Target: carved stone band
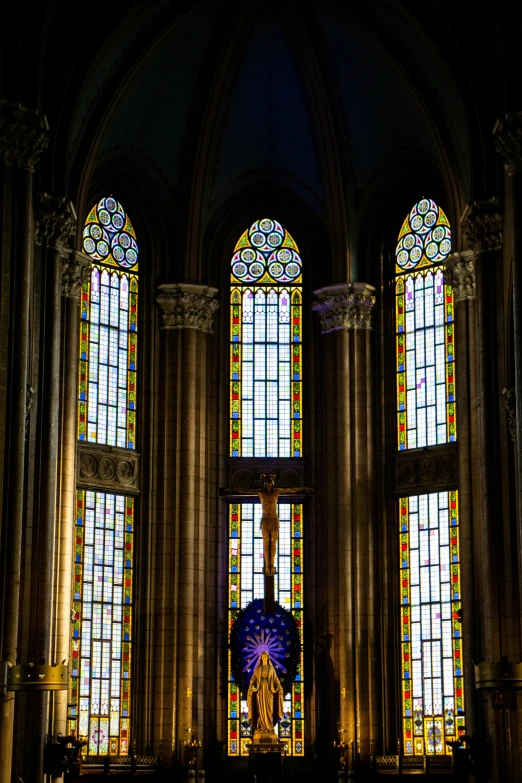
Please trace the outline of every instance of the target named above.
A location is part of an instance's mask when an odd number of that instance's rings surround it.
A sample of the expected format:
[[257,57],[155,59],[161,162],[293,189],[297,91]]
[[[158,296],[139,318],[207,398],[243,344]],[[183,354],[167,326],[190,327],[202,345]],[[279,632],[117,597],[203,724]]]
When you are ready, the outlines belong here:
[[62,256],[62,275],[61,279],[62,293],[64,296],[78,299],[83,283],[89,280],[91,268],[92,260],[88,255],[78,251],[72,251],[68,254]]
[[461,222],[463,233],[466,238],[471,249],[476,253],[498,249],[502,247],[503,237],[503,209],[498,198],[494,197],[490,199],[473,202],[467,205],[461,218]]
[[113,449],[101,451],[89,446],[80,446],[79,451],[79,457],[77,465],[77,481],[79,485],[107,489],[116,489],[134,492],[138,490],[139,455],[127,453],[121,451],[117,452]]
[[36,230],[36,243],[46,247],[55,248],[60,251],[68,250],[69,242],[75,231],[77,217],[72,203],[64,198],[55,197],[45,193],[39,193],[36,198],[36,213],[37,217]]
[[522,112],[508,114],[502,119],[497,120],[493,131],[495,138],[494,142],[496,150],[506,161],[508,174],[510,175],[522,170]]
[[0,160],[4,160],[7,165],[27,169],[33,172],[36,165],[39,161],[42,153],[47,147],[49,143],[48,132],[48,124],[45,116],[40,115],[37,111],[30,110],[20,105],[8,103],[3,99],[0,103]]
[[314,302],[312,308],[320,314],[322,334],[344,329],[371,329],[371,318],[372,310],[375,304],[375,288],[365,283],[343,283],[322,288],[314,291],[318,301]]
[[475,256],[472,251],[465,251],[461,253],[453,253],[446,259],[444,272],[446,281],[453,287],[454,299],[456,303],[463,300],[475,298],[476,291]]
[[207,333],[212,333],[212,322],[214,313],[219,307],[218,302],[213,298],[217,292],[217,289],[201,285],[183,283],[179,284],[164,284],[159,286],[157,301],[160,307],[162,319],[162,329],[195,329]]

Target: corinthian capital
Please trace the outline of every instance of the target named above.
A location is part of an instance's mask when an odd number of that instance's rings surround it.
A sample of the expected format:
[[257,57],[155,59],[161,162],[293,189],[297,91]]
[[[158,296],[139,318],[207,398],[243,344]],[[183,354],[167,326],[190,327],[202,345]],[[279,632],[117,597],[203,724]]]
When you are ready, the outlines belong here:
[[36,111],[30,110],[20,105],[10,104],[3,100],[0,104],[0,158],[9,166],[14,166],[27,169],[33,172],[36,165],[39,161],[42,153],[49,144],[47,119]]
[[157,299],[161,312],[163,329],[195,329],[207,333],[212,333],[212,323],[213,315],[219,306],[218,302],[214,299],[217,289],[201,285],[184,283],[180,284],[164,284],[159,286]]
[[465,251],[461,253],[454,253],[447,257],[445,261],[445,269],[444,273],[445,279],[453,288],[454,298],[455,302],[475,298],[476,281],[475,274],[475,254],[471,251]]
[[507,171],[510,176],[518,171],[522,170],[522,112],[508,114],[502,119],[498,119],[493,130],[495,138],[494,140],[496,151],[504,158],[507,165]]
[[62,295],[72,298],[78,299],[83,283],[89,280],[91,268],[92,260],[88,255],[78,251],[73,251],[68,254],[62,255],[62,276],[61,280],[62,290]]
[[313,292],[317,297],[317,301],[312,304],[313,310],[319,312],[323,334],[342,329],[371,329],[371,315],[375,302],[375,288],[365,283],[342,283],[319,289]]
[[487,200],[473,202],[467,205],[461,219],[462,230],[472,250],[476,253],[502,248],[503,234],[503,212],[501,204],[498,198],[494,197]]
[[36,231],[36,242],[42,246],[51,247],[61,251],[69,250],[68,244],[75,231],[77,217],[72,203],[64,198],[55,197],[45,193],[39,193],[36,198],[36,214],[37,218]]

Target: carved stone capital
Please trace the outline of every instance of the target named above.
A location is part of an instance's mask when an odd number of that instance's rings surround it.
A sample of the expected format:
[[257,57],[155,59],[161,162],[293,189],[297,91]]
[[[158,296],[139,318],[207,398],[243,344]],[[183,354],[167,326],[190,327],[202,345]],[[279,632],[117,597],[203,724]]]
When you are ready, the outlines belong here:
[[78,251],[72,251],[68,254],[62,255],[62,268],[61,281],[62,295],[64,296],[78,299],[84,282],[89,281],[92,259],[87,255]]
[[507,166],[507,173],[510,175],[522,170],[522,112],[508,114],[502,119],[498,119],[493,130],[495,147],[496,151],[504,158]]
[[312,304],[312,308],[320,314],[322,333],[324,334],[343,329],[371,329],[371,318],[372,310],[375,304],[375,288],[365,283],[342,283],[318,289],[314,293],[318,299]]
[[461,253],[454,253],[447,257],[445,264],[445,280],[452,286],[453,290],[455,303],[468,299],[475,299],[476,291],[476,259],[473,251],[465,251]]
[[56,249],[63,252],[68,250],[69,242],[75,231],[77,218],[73,203],[64,198],[55,197],[45,193],[38,193],[36,199],[35,209],[37,218],[36,227],[36,243],[43,246]]
[[476,254],[501,248],[503,240],[503,208],[498,198],[493,197],[487,200],[475,201],[467,205],[461,218],[462,229],[470,247]]
[[10,104],[3,99],[0,103],[0,160],[4,161],[6,165],[27,169],[33,172],[36,165],[39,161],[42,153],[49,144],[47,119],[38,112],[15,104]]
[[212,322],[214,314],[220,304],[214,299],[217,289],[201,285],[183,283],[181,284],[164,284],[159,286],[157,299],[161,312],[163,329],[195,329],[207,333],[212,333]]

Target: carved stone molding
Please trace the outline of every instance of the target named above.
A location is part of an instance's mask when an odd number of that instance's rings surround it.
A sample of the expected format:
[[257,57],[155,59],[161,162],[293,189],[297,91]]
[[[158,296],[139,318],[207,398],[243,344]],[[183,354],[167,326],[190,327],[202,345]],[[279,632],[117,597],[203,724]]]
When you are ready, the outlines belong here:
[[456,488],[458,476],[457,451],[456,444],[451,443],[424,449],[406,450],[395,455],[395,494],[402,496]]
[[[277,487],[291,488],[292,487],[305,486],[305,460],[294,458],[275,458],[271,459],[245,458],[227,458],[227,483],[229,487],[240,488],[262,488],[262,481],[259,477],[262,472],[271,472],[276,474],[277,478],[276,483]],[[238,496],[228,496],[229,500],[237,502]]]
[[52,196],[46,193],[38,193],[36,199],[35,210],[37,219],[36,226],[36,243],[43,246],[56,249],[62,252],[67,252],[70,239],[75,233],[77,217],[72,203],[64,198]]
[[62,295],[73,298],[78,299],[83,283],[88,281],[90,276],[92,259],[87,255],[78,251],[71,251],[70,253],[62,256],[62,268],[61,281]]
[[475,298],[476,292],[476,279],[475,270],[476,260],[473,251],[463,251],[465,252],[452,254],[445,260],[445,271],[444,273],[446,281],[452,286],[454,294],[454,299],[456,303],[463,300]]
[[515,389],[506,387],[502,389],[502,395],[503,393],[509,431],[512,441],[516,441],[517,436],[516,415],[516,408]]
[[207,333],[212,333],[212,325],[213,315],[219,306],[218,302],[214,299],[217,289],[207,286],[181,283],[183,284],[164,284],[159,286],[157,300],[160,307],[162,319],[162,329],[195,329]]
[[120,450],[109,447],[101,447],[82,445],[78,445],[77,476],[77,482],[79,486],[129,493],[135,493],[139,491],[139,455],[126,450]]
[[49,144],[47,119],[36,111],[30,110],[20,105],[10,104],[3,99],[0,103],[0,158],[9,166],[14,166],[27,169],[33,172],[43,152]]
[[508,114],[502,119],[498,119],[493,130],[494,136],[495,149],[506,161],[508,174],[511,175],[522,169],[522,112]]
[[345,329],[371,329],[371,314],[376,300],[375,295],[375,288],[365,283],[342,283],[319,289],[313,292],[317,297],[317,301],[312,304],[312,309],[320,314],[322,334],[327,334],[334,331]]
[[502,247],[503,237],[503,211],[501,203],[498,198],[494,197],[487,200],[475,201],[467,205],[461,218],[461,222],[463,233],[466,238],[471,249],[477,254],[481,252],[495,250]]

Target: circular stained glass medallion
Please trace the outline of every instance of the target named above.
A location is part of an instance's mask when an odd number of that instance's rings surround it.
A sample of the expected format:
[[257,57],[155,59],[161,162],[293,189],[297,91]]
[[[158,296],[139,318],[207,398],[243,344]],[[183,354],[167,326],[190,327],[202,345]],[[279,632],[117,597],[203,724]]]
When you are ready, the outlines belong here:
[[[232,260],[232,273],[233,279],[243,282],[256,282],[263,278],[262,283],[274,282],[283,283],[295,281],[301,274],[302,263],[297,246],[293,239],[277,221],[265,218],[256,222],[244,232],[236,246]],[[238,261],[244,262],[238,266]]]
[[111,196],[102,200],[92,208],[87,218],[83,233],[83,250],[95,260],[129,269],[135,268],[138,262],[139,252],[134,229],[131,222],[121,204]]
[[448,219],[443,211],[433,200],[424,198],[414,206],[404,222],[400,232],[396,249],[397,272],[412,269],[443,261],[451,251],[451,231]]

